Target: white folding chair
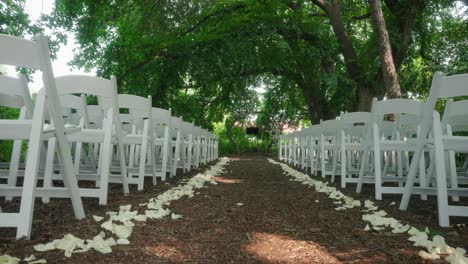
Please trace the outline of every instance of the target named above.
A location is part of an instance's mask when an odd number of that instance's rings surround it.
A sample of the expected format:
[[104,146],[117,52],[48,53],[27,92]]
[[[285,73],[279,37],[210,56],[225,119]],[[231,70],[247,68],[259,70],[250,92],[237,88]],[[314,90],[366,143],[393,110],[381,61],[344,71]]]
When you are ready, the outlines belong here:
[[[87,170],[83,171],[80,170],[76,172],[79,180],[95,181],[98,188],[80,188],[80,192],[81,196],[98,198],[101,205],[107,204],[109,182],[122,183],[124,195],[129,193],[128,185],[127,172],[123,142],[123,133],[121,127],[120,117],[118,111],[119,107],[115,77],[112,76],[110,80],[98,77],[78,75],[68,75],[56,78],[57,87],[58,93],[62,96],[76,94],[83,94],[89,96],[97,96],[99,105],[98,115],[102,114],[103,118],[101,127],[97,127],[95,122],[92,127],[86,127],[79,132],[68,135],[69,142],[92,144],[90,145],[99,144],[99,148],[96,173]],[[117,175],[111,174],[111,170],[113,149],[113,142],[117,145],[119,155],[120,167]],[[90,109],[86,108],[88,118]]]
[[194,148],[193,153],[194,154],[193,163],[194,167],[197,168],[200,166],[202,151],[202,137],[203,131],[202,129],[198,127],[194,127],[193,130],[193,139],[194,143],[193,148]]
[[340,132],[343,128],[343,122],[340,120],[327,120],[321,122],[321,127],[320,131],[321,133],[319,143],[320,150],[321,174],[322,178],[326,178],[327,175],[331,176],[331,182],[334,182],[336,173],[340,167],[340,162],[341,138],[342,140]]
[[[5,76],[0,76],[0,88],[4,87],[0,91],[1,96],[0,99],[0,105],[4,107],[19,109],[19,120],[24,120],[31,119],[34,108],[29,92],[26,76],[20,75],[18,79]],[[7,180],[8,185],[14,187],[17,183],[17,179],[22,173],[24,176],[24,164],[21,164],[21,159],[23,140],[14,140],[9,164],[0,170],[2,177]],[[6,201],[11,201],[12,197],[6,197]]]
[[171,137],[170,133],[171,131],[171,109],[167,110],[153,107],[152,112],[154,137],[154,141],[153,139],[156,167],[156,175],[162,179],[165,182],[167,173],[171,173],[169,161],[169,148]]
[[343,113],[340,115],[340,119],[343,125],[341,132],[341,144],[340,148],[341,154],[341,187],[346,188],[347,183],[357,183],[358,179],[361,159],[366,148],[366,132],[372,119],[371,113],[367,112],[353,112],[349,113]]
[[[406,179],[406,175],[402,169],[403,164],[401,160],[398,161],[394,170],[385,170],[386,166],[382,166],[382,162],[391,162],[390,155],[402,155],[403,152],[414,152],[416,149],[416,145],[413,139],[401,134],[401,124],[398,120],[398,116],[403,115],[408,115],[420,117],[416,120],[421,120],[424,108],[424,103],[410,99],[392,99],[381,101],[374,99],[372,105],[372,123],[367,133],[369,149],[364,155],[361,165],[359,180],[358,181],[357,192],[360,192],[363,183],[373,183],[375,187],[375,198],[381,201],[383,193],[392,194],[403,194],[403,188],[402,184]],[[373,154],[373,167],[368,171],[372,174],[363,176],[364,167],[368,166],[367,161],[371,151]],[[420,176],[425,174],[421,159],[419,165],[421,169],[418,179],[419,184],[425,185],[425,177]],[[397,116],[397,121],[393,122],[385,121],[385,117],[391,114]],[[416,130],[419,131],[420,122],[413,125],[419,128]],[[391,186],[384,184],[388,182]]]
[[[86,107],[85,96],[63,95],[59,97],[60,103],[62,110],[62,117],[65,123],[65,127],[72,127],[74,126],[80,128],[80,130],[84,128],[84,114]],[[56,146],[56,138],[51,138],[47,140],[47,151],[45,157],[45,163],[43,177],[43,186],[49,188],[52,186],[52,180],[62,180],[62,177],[54,177],[54,172],[59,166],[59,160],[55,155],[57,151]],[[70,144],[72,148],[72,154],[74,151],[74,163],[75,173],[77,172],[80,165],[81,157],[83,148],[81,142]],[[43,203],[49,203],[51,197],[47,196],[43,196],[42,199]]]
[[[454,136],[454,135],[468,132],[468,100],[463,100],[454,102],[452,98],[447,100],[443,116],[441,123],[444,133],[448,136]],[[468,180],[467,159],[468,155],[464,154],[464,162],[458,166],[457,165],[455,154],[455,151],[448,151],[447,155],[449,160],[450,184],[452,188],[458,188],[458,184],[467,184]],[[458,201],[457,197],[453,196],[452,197],[456,201]]]
[[[0,120],[0,137],[5,140],[28,140],[28,146],[23,186],[21,187],[0,185],[0,195],[5,196],[21,196],[20,208],[18,213],[0,213],[0,227],[17,227],[17,238],[25,236],[30,238],[35,197],[44,194],[51,194],[55,197],[71,198],[71,200],[76,218],[80,219],[85,217],[74,171],[70,147],[65,134],[66,130],[63,121],[51,63],[48,41],[43,35],[38,34],[33,41],[5,35],[0,35],[0,64],[36,69],[41,71],[44,88],[38,93],[35,103],[32,119],[8,120]],[[43,140],[54,136],[57,140],[61,169],[65,188],[36,188],[38,174],[41,146]],[[5,93],[16,95],[11,89],[24,92],[25,82],[1,76],[3,82],[0,86],[1,91],[11,90]],[[44,120],[47,109],[54,126],[44,131]]]
[[[468,137],[460,135],[453,135],[450,130],[456,127],[457,130],[464,130],[465,125],[457,125],[458,121],[465,121],[466,109],[459,106],[467,107],[461,103],[457,106],[451,103],[447,106],[449,111],[443,128],[439,113],[434,111],[437,100],[451,98],[468,95],[468,74],[462,74],[444,77],[441,72],[436,72],[433,77],[430,94],[424,108],[424,114],[421,123],[420,132],[417,139],[417,148],[412,158],[403,196],[400,205],[400,209],[406,210],[408,206],[411,194],[417,194],[423,192],[424,194],[437,195],[439,225],[444,227],[450,225],[450,216],[461,216],[468,217],[468,207],[460,205],[457,206],[448,204],[448,196],[467,196],[468,192],[468,188],[462,188],[451,179],[452,174],[449,169],[454,169],[452,161],[450,161],[451,152],[464,153],[468,153]],[[426,147],[433,150],[434,161],[436,180],[436,188],[418,188],[414,186],[419,161]],[[449,157],[449,167],[447,172],[446,153]],[[433,140],[429,137],[429,133],[432,129]],[[448,180],[451,184],[449,189],[447,185]]]
[[284,139],[284,135],[280,135],[278,139],[278,160],[283,161],[284,161],[284,155],[285,157],[284,150],[285,149],[283,149],[285,145]]
[[[187,122],[183,122],[181,127],[182,131],[182,143],[181,152],[182,168],[184,172],[186,172],[190,171],[193,164],[194,157],[193,150],[193,139],[195,131],[195,126],[191,123]],[[210,145],[210,157],[211,159],[212,148],[211,150],[212,145]]]
[[182,118],[175,117],[171,117],[171,128],[170,126],[171,132],[170,130],[171,135],[170,150],[171,166],[171,176],[175,176],[180,162],[181,162],[181,151],[182,135],[181,130],[182,122],[183,122]]
[[320,159],[320,144],[319,144],[321,133],[321,125],[319,124],[315,124],[317,125],[313,125],[307,129],[307,135],[309,136],[308,151],[308,158],[310,169],[311,174],[316,175],[317,175],[320,167],[319,165]]
[[[126,94],[118,94],[119,109],[128,109],[128,114],[120,114],[121,119],[125,116],[129,118],[131,128],[129,132],[124,134],[122,138],[122,143],[125,145],[131,146],[131,153],[127,155],[128,159],[127,174],[128,172],[128,184],[137,184],[138,190],[143,190],[144,184],[144,178],[146,174],[152,177],[154,186],[157,182],[156,175],[156,169],[155,165],[152,144],[153,146],[153,138],[152,99],[150,95],[148,98]],[[138,162],[138,167],[133,166]],[[148,167],[149,172],[146,171]]]

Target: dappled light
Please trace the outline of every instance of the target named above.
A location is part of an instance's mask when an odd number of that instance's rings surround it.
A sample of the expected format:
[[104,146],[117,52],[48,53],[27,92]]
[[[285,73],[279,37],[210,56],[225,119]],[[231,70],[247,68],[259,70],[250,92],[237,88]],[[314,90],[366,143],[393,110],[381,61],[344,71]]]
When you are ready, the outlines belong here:
[[222,177],[214,177],[213,179],[217,182],[223,183],[226,184],[238,184],[243,182],[243,180],[239,179],[230,179]]
[[141,249],[142,253],[145,254],[153,256],[159,258],[165,259],[169,261],[180,262],[187,261],[185,260],[190,259],[178,248],[183,248],[183,246],[177,247],[179,246],[172,246],[165,244],[157,244],[155,245],[150,245],[146,246]]
[[246,251],[255,256],[261,261],[269,263],[302,263],[306,260],[311,263],[340,263],[340,261],[327,251],[324,247],[317,243],[310,241],[297,240],[285,235],[251,232],[253,233],[249,233],[250,241],[245,247]]

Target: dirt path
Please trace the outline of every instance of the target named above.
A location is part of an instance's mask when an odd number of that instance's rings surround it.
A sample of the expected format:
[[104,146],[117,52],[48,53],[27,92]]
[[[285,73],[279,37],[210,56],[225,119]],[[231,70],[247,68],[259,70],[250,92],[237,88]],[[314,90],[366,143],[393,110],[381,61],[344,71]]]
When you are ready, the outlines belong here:
[[[171,184],[161,184],[156,187],[132,197],[111,198],[111,204],[106,207],[91,206],[87,203],[88,220],[78,222],[68,217],[57,217],[61,210],[68,215],[70,210],[64,202],[45,206],[40,205],[32,240],[16,242],[11,237],[13,233],[0,233],[0,255],[6,253],[18,256],[26,256],[33,253],[38,257],[45,258],[51,263],[426,263],[417,256],[419,249],[415,248],[407,241],[406,235],[397,235],[387,232],[364,232],[365,223],[361,219],[360,208],[350,209],[344,212],[333,210],[336,206],[323,194],[318,193],[284,176],[280,167],[269,163],[265,157],[247,156],[240,158],[234,158],[228,166],[225,174],[216,178],[218,185],[208,185],[191,199],[183,198],[172,203],[170,207],[173,211],[183,215],[183,219],[173,220],[166,218],[159,220],[149,221],[146,225],[135,228],[130,240],[130,245],[113,247],[112,254],[103,254],[91,251],[65,258],[62,251],[54,251],[39,253],[32,252],[32,245],[47,242],[51,239],[60,237],[69,232],[81,237],[94,236],[100,225],[91,220],[91,214],[104,215],[105,211],[115,209],[118,205],[130,202],[136,205],[173,186],[180,178],[171,180]],[[54,208],[52,216],[48,211]]]

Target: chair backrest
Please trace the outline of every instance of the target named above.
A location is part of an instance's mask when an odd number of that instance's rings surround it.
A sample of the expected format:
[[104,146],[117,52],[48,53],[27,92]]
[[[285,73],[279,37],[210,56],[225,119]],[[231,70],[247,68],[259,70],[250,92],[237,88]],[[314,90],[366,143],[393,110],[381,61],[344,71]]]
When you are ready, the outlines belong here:
[[182,118],[175,117],[171,117],[171,121],[169,129],[169,132],[172,138],[174,138],[178,135],[177,134],[179,131],[182,132],[181,129],[183,120],[182,119]]
[[175,117],[171,117],[171,129],[173,129],[177,130],[181,129],[182,123],[183,122],[182,118]]
[[322,127],[321,124],[316,124],[309,127],[308,133],[307,131],[308,135],[309,135],[313,137],[318,137],[320,136]]
[[[427,102],[425,106],[424,115],[422,119],[420,131],[421,137],[426,137],[430,130],[432,122],[433,114],[437,100],[440,99],[455,97],[464,96],[468,95],[468,74],[463,74],[448,76],[444,77],[441,72],[436,72],[433,76],[429,96]],[[424,142],[420,142],[421,146]]]
[[[24,39],[8,35],[0,34],[0,64],[27,68],[31,69],[40,70],[42,74],[42,79],[46,92],[46,96],[50,98],[50,102],[59,102],[58,94],[56,89],[55,80],[52,68],[49,46],[47,38],[41,34],[37,34],[34,41]],[[54,116],[54,120],[57,126],[63,126],[63,120],[60,115],[61,111],[60,106],[56,103],[48,103],[49,112]]]
[[103,109],[114,108],[113,102],[114,98],[117,98],[116,87],[114,87],[113,80],[98,77],[82,75],[64,75],[56,78],[56,82],[57,88],[59,95],[74,94],[84,94],[88,95],[97,96],[100,104]]
[[350,136],[361,136],[359,137],[365,136],[365,132],[367,128],[372,121],[372,114],[369,112],[352,112],[348,113],[341,113],[340,118],[340,119],[343,123],[343,128],[346,134]]
[[[32,41],[12,36],[0,34],[0,47],[2,47],[0,50],[0,63],[5,65],[9,65],[44,71],[49,70],[45,68],[44,61],[45,57],[43,53],[44,44],[47,44],[47,41],[44,36],[40,35],[41,34],[36,35],[36,41]],[[47,48],[48,51],[48,45]]]
[[114,120],[113,121],[117,131],[120,133],[121,129],[121,123],[119,114],[119,103],[117,93],[117,89],[116,80],[114,76],[108,79],[97,77],[81,75],[67,75],[65,76],[57,77],[56,80],[57,90],[59,95],[76,94],[83,94],[97,96],[99,105],[103,111],[107,111],[111,109],[114,113],[113,116]]
[[94,95],[100,97],[111,98],[114,96],[113,91],[113,85],[111,80],[103,78],[91,76],[83,75],[64,75],[56,78],[57,88],[60,95],[69,94],[81,94]]
[[24,75],[21,75],[17,78],[6,76],[0,75],[0,106],[19,109],[23,112],[26,118],[31,118],[33,110],[33,105],[29,91],[26,78]]
[[402,98],[379,101],[374,97],[372,104],[372,113],[373,117],[379,120],[383,120],[384,115],[391,114],[410,114],[422,116],[424,109],[425,103],[411,99],[402,99]]
[[449,99],[446,103],[444,112],[442,120],[442,126],[445,130],[449,125],[452,132],[468,131],[468,100],[463,100],[454,102],[453,99]]
[[184,134],[186,135],[190,135],[194,133],[194,129],[195,127],[192,123],[188,122],[184,122],[186,121],[182,122],[182,124],[181,128]]
[[322,135],[327,136],[337,136],[343,127],[344,125],[342,121],[340,120],[332,119],[334,120],[330,120],[322,121],[321,124],[321,131]]
[[[126,132],[131,133],[133,128],[134,128],[134,121],[131,116],[130,114],[120,114],[120,119],[122,130]],[[140,125],[139,123],[138,125]],[[136,126],[135,127],[136,129]]]
[[96,105],[87,105],[85,114],[89,129],[90,128],[101,128],[102,126],[102,122],[104,117],[102,108],[100,106]]
[[401,136],[407,135],[405,136],[415,135],[418,131],[419,125],[421,120],[421,116],[417,115],[409,114],[400,114],[396,116],[396,120],[395,124],[394,124],[399,131]]
[[[47,103],[48,113],[53,121],[55,129],[55,134],[57,138],[59,146],[62,146],[64,152],[68,152],[69,148],[65,134],[65,130],[64,121],[61,115],[61,110],[58,92],[56,87],[56,83],[52,67],[49,45],[47,38],[41,34],[37,34],[33,41],[11,36],[0,34],[0,64],[27,68],[31,69],[40,70],[42,76],[42,80],[44,88],[42,92],[39,92],[39,96],[45,96]],[[39,115],[41,115],[41,120],[44,109],[37,109]],[[65,163],[69,165],[69,161],[67,157]],[[34,115],[36,115],[36,109],[34,109]],[[40,131],[36,131],[35,133],[40,133]]]
[[134,95],[126,94],[118,94],[119,108],[128,108],[131,115],[136,115],[139,117],[150,118],[152,115],[152,97],[150,96],[147,98]]
[[156,125],[162,125],[169,126],[171,122],[171,118],[172,114],[171,113],[171,109],[168,110],[154,107],[152,108],[152,112],[153,124]]
[[301,131],[303,137],[308,137],[310,135],[312,128],[310,127],[306,128],[302,128]]
[[[141,128],[143,123],[143,119],[148,119],[150,123],[150,126],[152,126],[152,99],[150,95],[146,98],[134,95],[126,94],[118,94],[119,109],[127,108],[129,112],[128,114],[131,119],[126,121],[130,121],[133,125],[136,125]],[[120,114],[121,119],[125,115]],[[121,122],[125,122],[122,119]],[[152,129],[152,127],[149,128]]]
[[372,108],[373,124],[377,125],[379,130],[379,134],[387,139],[394,138],[396,132],[400,129],[399,125],[404,123],[393,122],[385,121],[385,116],[392,114],[397,117],[405,115],[418,117],[415,124],[411,125],[417,128],[413,130],[418,130],[422,123],[423,118],[425,110],[427,105],[426,103],[411,99],[390,99],[382,101],[378,101],[375,97],[372,103]]
[[449,76],[445,76],[440,72],[436,72],[433,77],[432,81],[430,94],[428,100],[429,106],[434,106],[437,99],[442,98],[450,98],[468,95],[468,73]]
[[340,119],[343,123],[348,124],[366,124],[371,122],[372,120],[372,114],[369,112],[351,112],[349,113],[343,113],[340,115]]
[[69,94],[60,96],[60,101],[62,108],[62,115],[65,121],[70,124],[78,125],[81,119],[85,117],[86,101],[85,95],[78,96]]

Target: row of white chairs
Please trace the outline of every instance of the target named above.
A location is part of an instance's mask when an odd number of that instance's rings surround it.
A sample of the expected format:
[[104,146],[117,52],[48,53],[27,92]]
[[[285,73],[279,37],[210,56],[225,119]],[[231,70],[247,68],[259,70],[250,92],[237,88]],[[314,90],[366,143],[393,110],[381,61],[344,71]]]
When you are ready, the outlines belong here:
[[[30,237],[35,198],[41,198],[44,203],[50,202],[50,198],[70,198],[76,219],[83,219],[85,215],[81,199],[83,197],[97,198],[101,205],[107,204],[109,183],[121,184],[125,195],[129,194],[129,185],[136,185],[138,190],[143,190],[145,177],[150,177],[155,185],[158,177],[164,181],[168,177],[176,175],[178,168],[185,172],[218,158],[218,141],[214,134],[172,115],[171,110],[152,107],[152,98],[117,93],[117,84],[115,76],[108,79],[98,77],[74,75],[54,77],[47,38],[39,33],[33,41],[6,35],[0,35],[0,64],[26,68],[40,71],[42,75],[43,87],[32,100],[26,76],[13,77],[0,75],[0,106],[19,109],[19,119],[0,119],[0,140],[14,141],[10,161],[0,164],[0,196],[9,201],[16,197],[21,197],[19,212],[2,212],[0,206],[0,227],[17,227],[17,238]],[[24,142],[28,143],[27,148],[23,148]]]
[[[459,216],[468,217],[468,206],[449,203],[449,196],[454,203],[459,201],[460,197],[468,196],[468,128],[468,100],[462,96],[468,96],[468,74],[444,76],[440,72],[436,72],[433,77],[429,96],[425,102],[409,99],[373,100],[371,112],[361,112],[343,113],[334,120],[327,120],[307,128],[281,136],[279,144],[279,159],[283,161],[307,170],[316,175],[335,181],[335,176],[340,176],[341,187],[345,188],[351,184],[356,184],[356,192],[361,192],[363,184],[374,185],[376,199],[381,200],[385,194],[401,194],[400,209],[406,210],[409,204],[411,195],[419,195],[422,200],[426,200],[428,195],[437,195],[439,226],[450,226],[449,216]],[[446,102],[442,119],[435,107],[438,102]]]

